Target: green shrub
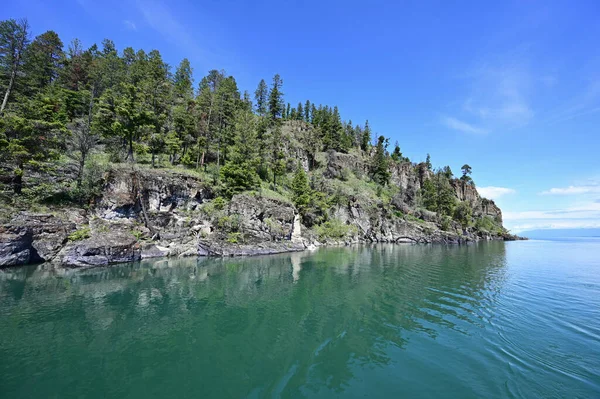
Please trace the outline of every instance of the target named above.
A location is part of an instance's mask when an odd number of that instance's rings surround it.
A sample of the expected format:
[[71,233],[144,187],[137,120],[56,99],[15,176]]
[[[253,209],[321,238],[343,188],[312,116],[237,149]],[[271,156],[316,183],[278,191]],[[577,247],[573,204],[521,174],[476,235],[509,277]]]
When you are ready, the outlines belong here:
[[213,201],[213,203],[214,209],[219,211],[224,209],[227,205],[227,200],[222,197],[216,197]]
[[325,222],[315,227],[315,231],[320,240],[327,239],[343,239],[352,234],[356,232],[356,227],[344,223],[336,219],[332,219]]
[[452,221],[450,217],[446,216],[444,216],[441,218],[440,225],[441,229],[445,231],[450,231],[450,230],[452,226],[451,221]]
[[71,241],[78,241],[86,239],[90,237],[91,236],[91,232],[89,227],[85,227],[75,231],[68,235],[68,240]]
[[227,233],[234,232],[238,232],[240,228],[241,222],[239,215],[225,215],[217,218],[217,225],[220,230]]
[[231,244],[236,244],[244,240],[243,239],[242,233],[238,232],[231,232],[229,233],[228,233],[226,241]]
[[135,230],[131,231],[131,233],[138,241],[143,239],[145,235],[142,231],[138,230]]

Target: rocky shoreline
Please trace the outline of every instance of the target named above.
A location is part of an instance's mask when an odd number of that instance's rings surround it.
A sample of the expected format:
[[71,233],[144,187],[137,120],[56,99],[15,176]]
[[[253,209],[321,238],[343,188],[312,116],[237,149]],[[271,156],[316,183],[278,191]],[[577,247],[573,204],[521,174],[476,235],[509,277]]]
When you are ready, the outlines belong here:
[[[345,237],[324,237],[314,230],[302,225],[298,210],[290,201],[256,192],[238,194],[226,203],[216,200],[212,190],[194,177],[173,171],[141,170],[114,167],[104,179],[102,194],[88,209],[57,207],[46,212],[16,211],[0,227],[0,267],[5,267],[46,262],[62,267],[89,267],[136,261],[151,257],[216,256],[252,256],[304,250],[312,247],[366,243],[462,244],[484,240],[514,240],[522,238],[505,233],[497,234],[471,228],[463,230],[456,222],[443,231],[432,212],[411,209],[407,204],[419,189],[418,173],[408,166],[394,171],[393,182],[403,189],[389,206],[367,199],[357,197],[345,206],[338,206],[331,210],[331,216],[348,228]],[[475,188],[456,185],[457,199],[469,202],[479,217],[491,217],[501,220],[501,212],[492,201],[480,198]],[[341,155],[330,158],[329,167],[333,172],[345,167]]]

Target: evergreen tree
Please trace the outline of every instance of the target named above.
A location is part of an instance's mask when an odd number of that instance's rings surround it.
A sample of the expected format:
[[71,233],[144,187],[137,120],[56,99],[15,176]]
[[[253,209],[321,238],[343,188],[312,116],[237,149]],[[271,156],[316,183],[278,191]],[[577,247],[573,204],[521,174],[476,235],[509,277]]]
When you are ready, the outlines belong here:
[[261,116],[265,116],[267,112],[268,98],[268,88],[266,83],[264,79],[261,79],[257,88],[255,92],[255,96],[256,112]]
[[374,157],[373,158],[371,170],[373,180],[379,184],[383,186],[389,184],[390,174],[388,166],[388,162],[385,151],[385,142],[386,140],[384,136],[379,136]]
[[154,116],[151,111],[145,108],[145,105],[136,87],[130,84],[122,83],[121,91],[118,95],[112,90],[107,90],[99,101],[99,109],[95,117],[94,128],[107,137],[116,137],[122,139],[127,146],[127,159],[134,162],[134,144],[146,133],[150,130],[154,130],[152,123]]
[[271,89],[269,93],[268,110],[270,119],[272,124],[278,121],[282,117],[284,105],[283,98],[283,92],[281,91],[283,83],[283,81],[278,73],[273,78]]
[[431,171],[432,170],[432,166],[430,154],[428,153],[426,157],[426,161],[425,162],[427,169]]
[[292,182],[291,187],[293,195],[292,199],[295,205],[298,209],[301,214],[304,214],[306,210],[310,203],[311,197],[311,189],[309,185],[308,178],[304,170],[300,164],[298,164]]
[[312,107],[310,101],[308,100],[307,99],[304,108],[304,115],[303,117],[305,122],[310,123],[311,121],[311,115],[310,117]]
[[469,184],[473,184],[473,181],[471,177],[472,169],[468,164],[464,164],[461,168],[462,173],[461,180],[462,181]]
[[25,54],[25,61],[24,68],[27,78],[29,87],[38,90],[45,88],[53,82],[57,77],[64,61],[63,43],[54,31],[47,31],[34,39]]
[[303,120],[304,118],[304,110],[301,102],[299,102],[297,107],[296,110],[296,120]]
[[61,103],[58,98],[39,95],[31,99],[23,101],[15,112],[5,114],[0,120],[0,154],[2,159],[9,162],[13,168],[13,190],[15,194],[21,194],[26,167],[32,169],[39,169],[58,158],[61,144],[61,136],[64,132],[64,113],[60,112]]
[[184,58],[179,65],[174,76],[174,91],[177,98],[186,100],[192,98],[193,94],[193,71],[190,64],[189,60],[186,58]]
[[371,131],[368,120],[366,120],[364,128],[362,133],[361,142],[361,149],[364,151],[368,151],[370,147],[371,133]]
[[237,111],[235,118],[235,144],[231,150],[231,155],[230,159],[220,171],[221,178],[225,188],[225,195],[230,197],[239,192],[256,189],[260,184],[260,180],[257,170],[259,163],[258,157],[259,153],[258,149],[257,120],[255,115],[248,109],[241,109]]
[[403,160],[403,156],[401,151],[399,145],[398,141],[396,141],[393,152],[392,151],[391,158],[396,162],[400,162]]

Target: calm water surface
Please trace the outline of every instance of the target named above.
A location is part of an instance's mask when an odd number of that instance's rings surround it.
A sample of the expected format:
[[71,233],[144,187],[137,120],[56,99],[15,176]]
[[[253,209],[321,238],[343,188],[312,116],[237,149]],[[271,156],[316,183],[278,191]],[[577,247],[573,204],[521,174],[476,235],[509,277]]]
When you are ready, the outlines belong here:
[[36,267],[0,270],[0,398],[216,398],[305,397],[600,398],[600,239],[574,241],[495,242],[459,247],[405,245],[325,249],[316,252],[257,258],[163,260],[83,271],[54,271]]

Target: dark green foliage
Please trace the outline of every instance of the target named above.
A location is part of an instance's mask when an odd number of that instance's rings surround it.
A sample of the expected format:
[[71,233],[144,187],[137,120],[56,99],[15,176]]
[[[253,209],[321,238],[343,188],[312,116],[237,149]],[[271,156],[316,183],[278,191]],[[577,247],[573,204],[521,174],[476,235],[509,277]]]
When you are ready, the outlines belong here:
[[282,116],[284,108],[283,95],[282,89],[283,81],[278,73],[273,78],[272,86],[269,92],[268,107],[268,113],[272,124],[278,121]]
[[464,202],[460,202],[454,210],[453,219],[460,223],[464,230],[470,225],[472,217],[472,209],[468,203]]
[[449,216],[453,215],[456,199],[455,194],[446,173],[442,170],[438,170],[431,179],[425,180],[421,191],[421,195],[423,200],[423,204],[428,210],[436,212],[440,215]]
[[254,168],[250,165],[246,163],[238,164],[229,160],[220,170],[220,174],[221,180],[224,186],[224,195],[229,198],[230,198],[237,193],[258,188],[260,184],[260,180]]
[[34,39],[25,54],[25,60],[24,69],[28,82],[28,88],[34,90],[39,90],[48,86],[58,77],[59,71],[64,61],[63,43],[54,31],[47,31]]
[[379,184],[384,186],[388,184],[390,177],[390,173],[388,165],[388,161],[385,150],[386,140],[385,136],[379,136],[377,144],[375,154],[372,161],[371,172],[373,180]]
[[371,132],[368,120],[365,123],[365,125],[361,135],[361,149],[364,151],[368,151],[370,147],[371,133]]
[[255,92],[255,100],[256,112],[261,116],[265,116],[267,112],[268,92],[268,88],[266,83],[263,78],[259,83],[259,84]]

